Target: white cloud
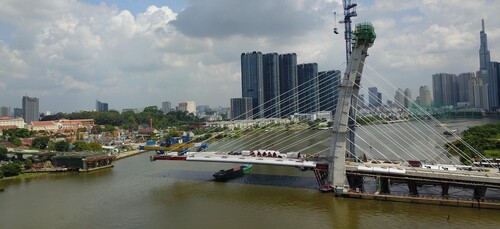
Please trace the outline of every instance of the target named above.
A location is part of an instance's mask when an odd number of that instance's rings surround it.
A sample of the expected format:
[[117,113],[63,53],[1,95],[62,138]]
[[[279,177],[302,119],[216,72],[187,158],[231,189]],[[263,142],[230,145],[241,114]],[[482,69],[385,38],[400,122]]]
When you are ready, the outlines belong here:
[[27,70],[28,66],[26,62],[21,58],[21,53],[17,50],[12,50],[4,43],[0,41],[0,79],[4,78],[8,78],[25,79],[27,76]]

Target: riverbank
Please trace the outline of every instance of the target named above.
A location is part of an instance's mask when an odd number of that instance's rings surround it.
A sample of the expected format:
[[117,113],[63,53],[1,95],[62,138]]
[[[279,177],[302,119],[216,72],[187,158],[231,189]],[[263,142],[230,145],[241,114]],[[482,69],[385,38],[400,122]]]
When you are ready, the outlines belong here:
[[49,172],[40,172],[36,173],[23,173],[16,176],[6,177],[0,179],[0,181],[10,181],[14,180],[29,179],[45,175],[49,174]]
[[125,158],[136,155],[146,152],[148,151],[144,150],[141,150],[137,149],[135,150],[128,151],[126,152],[120,153],[116,156],[115,160],[119,160]]

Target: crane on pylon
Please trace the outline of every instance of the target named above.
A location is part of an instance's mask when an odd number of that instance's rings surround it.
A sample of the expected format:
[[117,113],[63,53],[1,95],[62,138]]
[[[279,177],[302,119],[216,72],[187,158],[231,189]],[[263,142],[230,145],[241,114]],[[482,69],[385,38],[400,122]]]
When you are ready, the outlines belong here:
[[[352,52],[352,43],[353,39],[352,34],[352,22],[351,18],[356,17],[357,15],[356,8],[357,4],[352,2],[351,0],[343,0],[344,19],[339,23],[344,24],[345,28],[344,37],[345,41],[346,61],[347,66]],[[349,114],[349,118],[348,122],[349,132],[348,136],[349,138],[349,145],[348,149],[351,154],[345,156],[355,159],[354,154],[355,156],[355,135],[354,131],[356,127],[355,124],[356,116],[356,112],[352,109],[350,109]],[[334,16],[335,24],[334,33],[338,34],[336,26],[336,12],[334,12]],[[357,101],[353,101],[353,105],[357,106]],[[346,78],[349,73],[345,72],[344,74]]]

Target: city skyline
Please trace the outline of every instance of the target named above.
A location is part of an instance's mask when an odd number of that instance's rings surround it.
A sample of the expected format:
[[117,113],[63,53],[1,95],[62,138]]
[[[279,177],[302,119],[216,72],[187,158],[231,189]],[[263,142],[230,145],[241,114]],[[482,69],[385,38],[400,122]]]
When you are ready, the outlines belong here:
[[[121,110],[127,108],[154,105],[161,107],[162,100],[180,101],[193,100],[200,104],[229,107],[229,99],[241,96],[239,54],[257,49],[263,52],[297,53],[299,63],[317,62],[320,67],[318,71],[333,69],[344,71],[344,36],[333,34],[333,12],[342,13],[337,1],[296,1],[268,3],[268,7],[261,1],[242,2],[221,0],[216,2],[192,1],[137,1],[133,3],[126,1],[45,1],[35,2],[7,1],[0,3],[0,57],[6,61],[0,63],[0,106],[16,108],[21,106],[19,100],[25,93],[40,99],[40,111],[65,112],[94,109],[95,96],[109,103],[109,109]],[[431,75],[440,72],[458,73],[476,71],[479,67],[479,33],[481,18],[485,19],[492,62],[500,60],[500,34],[495,26],[500,22],[495,16],[496,2],[482,1],[471,3],[440,2],[431,4],[421,1],[392,4],[385,2],[358,2],[358,14],[353,23],[372,21],[379,37],[370,52],[371,58],[365,63],[397,86],[415,92],[423,85],[431,85]],[[367,67],[365,74],[376,74]],[[223,25],[223,21],[233,21],[232,25]],[[364,88],[373,86],[364,81]],[[395,89],[382,88],[389,93]],[[343,35],[343,28],[339,26],[339,32]],[[229,10],[235,14],[225,14]]]

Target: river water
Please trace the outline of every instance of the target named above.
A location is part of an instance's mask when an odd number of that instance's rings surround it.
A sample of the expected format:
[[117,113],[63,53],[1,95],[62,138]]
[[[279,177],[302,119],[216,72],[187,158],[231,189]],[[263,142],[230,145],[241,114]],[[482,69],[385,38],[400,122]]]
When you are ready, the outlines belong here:
[[[231,164],[170,161],[150,162],[149,158],[154,152],[148,152],[135,156],[117,161],[113,169],[84,173],[51,174],[31,179],[12,181],[0,181],[0,187],[5,189],[0,195],[0,228],[443,228],[497,228],[500,224],[500,211],[495,210],[475,209],[365,200],[334,198],[332,194],[320,193],[317,189],[317,184],[311,171],[302,172],[294,168],[255,165],[251,174],[241,178],[222,183],[212,181],[212,174],[217,170],[231,167]],[[459,125],[468,125],[477,121],[466,120]]]

